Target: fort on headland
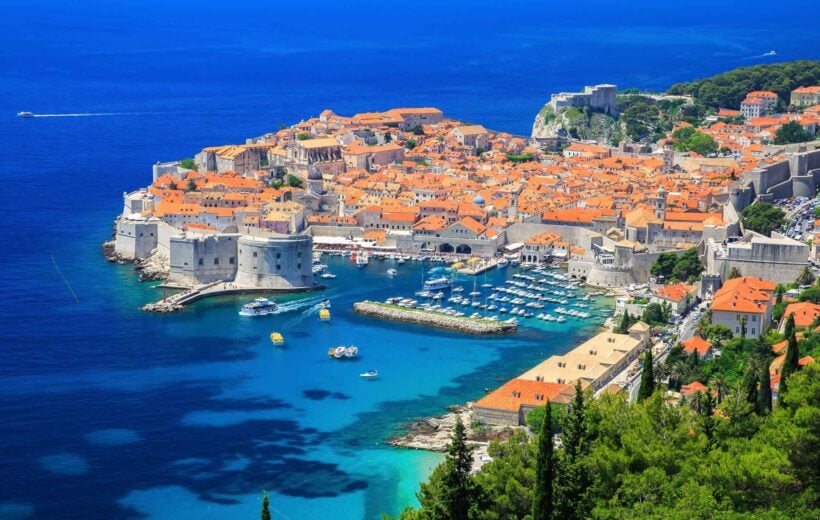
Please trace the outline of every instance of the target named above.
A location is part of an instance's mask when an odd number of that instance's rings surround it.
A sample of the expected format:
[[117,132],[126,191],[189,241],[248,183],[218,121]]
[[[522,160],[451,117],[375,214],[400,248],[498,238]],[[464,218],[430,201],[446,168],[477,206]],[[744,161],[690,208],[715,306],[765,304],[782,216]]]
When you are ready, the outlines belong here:
[[[116,219],[115,239],[107,247],[112,258],[137,262],[145,277],[164,279],[164,287],[184,291],[171,302],[172,306],[215,293],[308,290],[318,287],[312,271],[313,251],[368,250],[377,254],[435,255],[489,259],[504,255],[528,263],[557,262],[565,265],[570,276],[599,287],[621,287],[650,280],[650,267],[660,254],[697,248],[711,280],[724,278],[735,268],[744,274],[790,283],[814,253],[807,244],[775,233],[769,238],[744,229],[738,212],[756,201],[815,195],[820,177],[820,153],[817,142],[785,146],[773,144],[773,130],[793,119],[815,133],[818,128],[809,109],[799,114],[753,118],[739,124],[719,122],[703,128],[725,151],[708,157],[674,150],[671,141],[619,147],[567,138],[558,145],[445,117],[441,109],[401,108],[343,116],[328,110],[301,122],[239,143],[206,147],[187,160],[155,164],[150,186],[123,194],[123,213]],[[587,106],[615,114],[617,86],[599,84],[580,93],[559,93],[549,100],[556,108]]]

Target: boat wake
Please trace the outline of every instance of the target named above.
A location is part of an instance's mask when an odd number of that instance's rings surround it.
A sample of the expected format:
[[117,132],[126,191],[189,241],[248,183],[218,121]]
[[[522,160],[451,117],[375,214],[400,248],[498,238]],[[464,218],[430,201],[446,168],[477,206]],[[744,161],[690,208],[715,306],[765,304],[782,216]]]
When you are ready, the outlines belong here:
[[142,112],[97,112],[95,113],[71,113],[49,114],[33,114],[29,117],[40,118],[72,117],[93,117],[116,116],[125,116],[148,115],[156,114],[158,113]]

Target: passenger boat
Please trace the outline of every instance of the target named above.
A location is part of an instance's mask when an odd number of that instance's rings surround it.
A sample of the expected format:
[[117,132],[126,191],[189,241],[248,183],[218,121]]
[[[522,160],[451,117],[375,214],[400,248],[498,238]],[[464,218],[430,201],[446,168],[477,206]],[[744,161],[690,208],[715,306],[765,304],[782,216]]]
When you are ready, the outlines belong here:
[[510,261],[505,258],[502,258],[498,261],[497,266],[499,268],[504,268],[508,266]]
[[369,370],[363,373],[358,374],[362,378],[369,379],[373,379],[377,378],[379,374],[377,370],[373,369],[375,370]]
[[367,266],[369,262],[369,257],[367,252],[365,251],[360,251],[356,256],[356,264],[358,268],[362,268]]
[[321,321],[330,321],[331,317],[330,312],[327,308],[321,308],[319,312],[319,317]]
[[285,344],[284,338],[281,333],[276,332],[274,332],[270,334],[270,339],[274,346],[281,346]]
[[438,291],[438,290],[450,288],[452,283],[451,280],[445,277],[441,277],[439,278],[432,279],[424,282],[424,290],[429,291]]
[[275,312],[278,306],[275,302],[266,298],[257,298],[252,302],[243,306],[239,312],[239,315],[246,316],[258,316],[271,314]]

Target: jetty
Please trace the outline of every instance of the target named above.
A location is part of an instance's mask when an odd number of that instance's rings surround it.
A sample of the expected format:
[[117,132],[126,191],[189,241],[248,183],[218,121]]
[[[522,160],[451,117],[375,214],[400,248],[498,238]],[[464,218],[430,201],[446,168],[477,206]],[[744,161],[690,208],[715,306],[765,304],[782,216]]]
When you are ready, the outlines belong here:
[[230,282],[219,281],[192,287],[185,287],[170,285],[161,285],[157,288],[177,290],[182,289],[182,291],[162,299],[162,300],[144,305],[141,309],[149,312],[166,313],[180,311],[187,305],[199,300],[211,297],[256,294],[283,293],[305,292],[324,289],[324,285],[317,285],[308,287],[276,288],[244,287]]
[[491,259],[489,260],[481,261],[474,264],[469,264],[463,268],[459,269],[458,272],[465,275],[478,275],[497,267],[498,263],[498,259]]
[[495,321],[483,318],[475,318],[456,316],[450,316],[426,310],[409,308],[383,303],[365,301],[354,304],[353,308],[356,313],[366,316],[387,320],[427,326],[470,334],[483,335],[501,334],[514,332],[518,326],[514,324]]

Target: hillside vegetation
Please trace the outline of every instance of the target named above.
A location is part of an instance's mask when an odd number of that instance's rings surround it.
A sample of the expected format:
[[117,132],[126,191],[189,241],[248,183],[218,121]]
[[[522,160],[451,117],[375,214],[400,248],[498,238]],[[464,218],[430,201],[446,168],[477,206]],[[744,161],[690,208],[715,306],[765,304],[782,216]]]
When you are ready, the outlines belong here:
[[778,95],[783,106],[788,104],[791,91],[798,87],[820,85],[820,60],[801,60],[790,62],[740,68],[710,77],[672,85],[667,93],[678,95],[692,95],[697,103],[714,108],[721,108],[739,109],[740,103],[749,91],[762,90],[773,91]]

